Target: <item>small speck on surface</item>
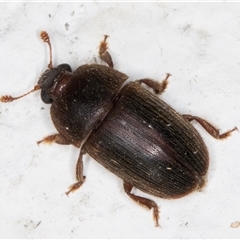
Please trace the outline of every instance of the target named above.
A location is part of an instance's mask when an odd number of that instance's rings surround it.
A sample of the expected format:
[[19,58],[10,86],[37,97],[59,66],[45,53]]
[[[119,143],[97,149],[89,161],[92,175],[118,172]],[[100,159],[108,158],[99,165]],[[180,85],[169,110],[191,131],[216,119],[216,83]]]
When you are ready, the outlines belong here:
[[230,226],[232,228],[238,228],[240,226],[240,222],[238,221],[234,221],[236,222],[232,222]]

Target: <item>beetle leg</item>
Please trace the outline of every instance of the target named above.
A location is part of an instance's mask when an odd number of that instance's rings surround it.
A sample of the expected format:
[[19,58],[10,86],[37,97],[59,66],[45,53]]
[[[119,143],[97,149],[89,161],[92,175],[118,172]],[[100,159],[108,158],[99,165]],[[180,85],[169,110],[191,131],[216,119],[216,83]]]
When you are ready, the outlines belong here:
[[138,80],[136,81],[142,83],[146,84],[146,85],[154,90],[155,94],[161,94],[165,91],[166,87],[167,89],[168,79],[171,75],[172,74],[167,73],[166,78],[159,83],[159,82],[154,80],[145,78],[143,79]]
[[74,192],[75,191],[79,188],[80,188],[82,184],[83,184],[86,177],[84,176],[83,175],[83,163],[82,158],[85,153],[86,152],[82,149],[81,149],[77,164],[76,169],[76,176],[77,182],[73,184],[69,187],[69,191],[66,192],[66,195],[69,195],[70,192]]
[[108,35],[104,35],[104,37],[103,42],[102,40],[99,47],[99,51],[100,59],[107,63],[109,67],[113,68],[113,62],[111,56],[108,51],[107,52],[108,46],[107,41],[106,41],[109,36]]
[[183,115],[184,118],[189,121],[195,120],[196,121],[212,136],[217,139],[224,139],[230,136],[233,131],[238,130],[237,127],[235,127],[232,129],[224,133],[220,134],[218,129],[215,128],[215,127],[205,120],[199,117],[185,114],[186,115]]
[[137,196],[131,193],[131,191],[133,187],[131,184],[127,183],[124,182],[124,189],[128,196],[138,203],[142,205],[148,207],[146,208],[152,209],[153,207],[153,215],[156,225],[156,227],[159,226],[159,221],[158,223],[159,217],[159,209],[156,203],[153,201],[149,199],[143,197]]
[[69,141],[67,141],[64,137],[59,134],[55,134],[48,136],[41,140],[36,143],[39,144],[43,142],[45,143],[49,143],[49,144],[54,142],[62,145],[68,145],[70,144]]

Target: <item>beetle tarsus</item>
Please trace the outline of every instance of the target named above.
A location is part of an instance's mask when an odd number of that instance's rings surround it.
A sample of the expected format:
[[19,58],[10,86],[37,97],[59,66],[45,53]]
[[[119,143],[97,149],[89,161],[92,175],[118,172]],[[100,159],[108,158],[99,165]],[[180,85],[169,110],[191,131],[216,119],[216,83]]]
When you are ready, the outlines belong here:
[[83,176],[83,180],[75,183],[73,184],[69,187],[69,192],[68,190],[65,194],[68,196],[71,192],[73,192],[77,190],[81,187],[84,182],[85,178],[85,176]]
[[191,115],[185,114],[183,116],[186,120],[190,121],[190,122],[194,120],[198,122],[211,136],[217,139],[225,139],[230,136],[233,131],[238,130],[237,127],[235,127],[232,129],[226,132],[221,134],[219,133],[219,129],[216,128],[211,124],[205,120],[199,117]]
[[38,145],[42,143],[50,144],[54,142],[55,143],[62,145],[68,145],[70,144],[69,141],[68,141],[63,137],[59,134],[52,134],[54,135],[50,135],[39,141],[37,141],[37,143]]
[[159,95],[163,93],[167,87],[168,83],[168,78],[172,75],[168,73],[167,72],[166,78],[159,83],[158,81],[150,79],[145,78],[143,79],[137,80],[138,82],[143,83],[149,87],[152,88],[155,93]]
[[153,217],[155,222],[155,226],[158,227],[159,225],[159,209],[156,203],[153,201],[149,199],[143,197],[137,196],[131,193],[131,191],[133,187],[132,185],[128,183],[124,183],[124,189],[128,196],[141,205],[142,205],[148,208],[149,209],[153,209]]
[[228,131],[224,133],[219,135],[219,139],[224,139],[230,136],[233,131],[237,130],[238,132],[238,128],[236,127],[232,128],[234,129]]

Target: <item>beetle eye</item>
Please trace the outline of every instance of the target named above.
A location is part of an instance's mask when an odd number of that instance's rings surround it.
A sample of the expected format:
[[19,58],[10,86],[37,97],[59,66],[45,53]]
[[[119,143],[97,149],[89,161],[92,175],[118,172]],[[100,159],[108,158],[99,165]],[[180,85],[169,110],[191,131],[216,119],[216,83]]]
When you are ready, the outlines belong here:
[[53,103],[53,99],[51,98],[50,97],[47,91],[42,90],[41,93],[41,98],[44,103],[49,104]]
[[72,72],[71,66],[68,64],[65,63],[58,65],[57,68],[60,68],[68,72]]

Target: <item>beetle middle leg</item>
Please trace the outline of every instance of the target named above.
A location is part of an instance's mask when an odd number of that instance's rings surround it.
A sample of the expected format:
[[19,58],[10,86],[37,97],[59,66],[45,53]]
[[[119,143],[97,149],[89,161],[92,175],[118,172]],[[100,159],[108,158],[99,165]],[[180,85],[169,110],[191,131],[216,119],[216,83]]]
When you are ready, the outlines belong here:
[[[83,164],[82,157],[85,153],[86,152],[82,149],[81,149],[78,160],[76,168],[76,176],[77,182],[73,184],[69,187],[69,191],[66,192],[66,196],[67,195],[71,192],[73,192],[79,188],[80,188],[83,183],[84,183],[85,177],[84,175],[83,177]],[[54,142],[63,145],[68,145],[72,144],[61,135],[59,134],[54,134],[44,138],[43,140],[37,142],[37,144],[39,144],[43,142],[46,143],[52,143]]]
[[191,121],[195,120],[196,121],[213,137],[217,139],[224,139],[230,136],[233,131],[238,130],[237,127],[235,127],[232,129],[224,133],[220,134],[218,129],[217,129],[211,124],[205,120],[199,117],[186,114],[183,115],[183,116],[186,120]]
[[68,140],[65,139],[62,135],[58,134],[52,134],[54,135],[50,135],[41,140],[37,142],[37,144],[44,143],[49,143],[49,144],[54,142],[62,145],[68,145],[70,144]]
[[156,203],[153,201],[149,199],[143,197],[137,196],[131,193],[131,191],[133,187],[131,184],[127,183],[124,182],[124,189],[128,196],[138,203],[145,206],[150,209],[154,208],[153,209],[153,215],[156,225],[156,227],[159,226],[159,221],[158,223],[159,217],[159,209]]
[[149,87],[152,88],[155,93],[156,94],[160,94],[164,92],[167,87],[168,83],[168,78],[172,75],[168,73],[167,72],[166,78],[159,83],[158,81],[146,78],[138,80],[136,81],[142,83],[143,83]]
[[85,153],[86,152],[82,149],[81,149],[78,160],[76,168],[76,176],[77,182],[73,184],[69,187],[69,191],[66,192],[66,195],[70,195],[68,194],[77,190],[77,189],[81,187],[82,183],[83,184],[86,177],[83,174],[83,163],[82,158]]

